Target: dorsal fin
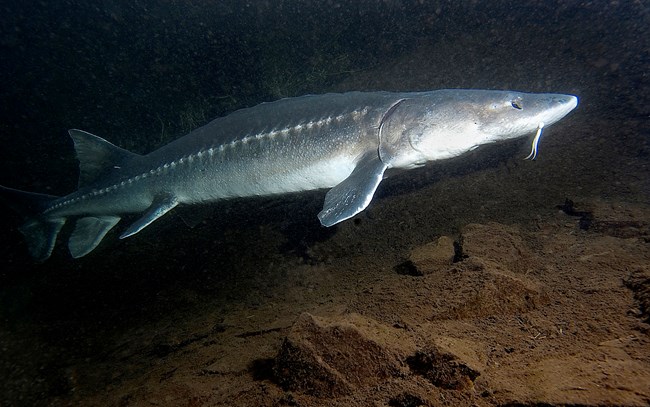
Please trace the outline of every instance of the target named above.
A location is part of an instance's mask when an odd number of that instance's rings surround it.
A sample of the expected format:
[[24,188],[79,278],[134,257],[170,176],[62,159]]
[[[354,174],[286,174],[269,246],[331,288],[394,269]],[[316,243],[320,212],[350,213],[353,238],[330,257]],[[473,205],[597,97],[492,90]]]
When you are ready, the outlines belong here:
[[74,142],[77,157],[80,163],[80,170],[79,187],[85,186],[92,183],[103,175],[111,171],[125,161],[140,156],[112,144],[102,138],[81,130],[75,129],[70,129],[69,133]]

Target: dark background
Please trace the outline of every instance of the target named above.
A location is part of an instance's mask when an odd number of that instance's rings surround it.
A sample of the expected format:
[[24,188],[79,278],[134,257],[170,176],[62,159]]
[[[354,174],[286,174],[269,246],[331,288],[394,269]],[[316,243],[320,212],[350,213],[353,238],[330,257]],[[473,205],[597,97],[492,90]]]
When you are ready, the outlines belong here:
[[[582,100],[563,133],[542,141],[540,159],[547,158],[525,182],[535,179],[530,207],[513,204],[508,216],[525,217],[536,207],[550,212],[561,195],[572,194],[648,202],[648,156],[650,11],[641,1],[213,1],[108,1],[0,2],[0,184],[20,189],[63,195],[77,187],[77,163],[66,129],[81,128],[143,154],[223,114],[265,101],[311,93],[353,90],[417,90],[464,87],[574,93]],[[135,325],[139,321],[160,318],[189,306],[179,292],[187,289],[221,303],[245,297],[246,283],[233,292],[233,281],[282,278],[259,274],[259,268],[271,262],[320,261],[310,250],[312,243],[333,241],[336,247],[350,245],[335,229],[321,229],[315,216],[322,204],[322,191],[293,196],[219,203],[211,207],[206,224],[190,230],[177,215],[170,215],[136,238],[120,242],[112,232],[89,257],[72,261],[61,241],[50,260],[43,264],[32,263],[18,229],[19,219],[7,209],[0,215],[0,311],[3,347],[0,359],[1,390],[7,404],[42,403],[71,394],[70,384],[64,378],[67,367],[88,357],[102,358],[102,336]],[[456,191],[468,205],[460,212],[441,207],[438,227],[425,236],[416,229],[372,251],[392,250],[440,234],[477,215],[472,205],[475,190],[464,189],[464,175],[492,168],[519,168],[508,159],[525,151],[528,141],[424,170],[386,183],[376,197],[403,196],[443,178],[457,178]]]

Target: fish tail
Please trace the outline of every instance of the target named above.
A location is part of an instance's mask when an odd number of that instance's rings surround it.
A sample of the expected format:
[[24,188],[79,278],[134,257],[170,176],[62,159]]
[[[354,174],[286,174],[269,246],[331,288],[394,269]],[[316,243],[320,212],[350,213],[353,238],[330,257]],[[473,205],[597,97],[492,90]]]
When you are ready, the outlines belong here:
[[19,228],[26,240],[30,254],[38,261],[45,261],[51,254],[56,241],[57,236],[66,221],[66,217],[53,218],[49,218],[43,215],[43,211],[50,206],[51,202],[59,198],[57,196],[27,192],[0,186],[0,199],[15,210],[22,216],[24,222]]

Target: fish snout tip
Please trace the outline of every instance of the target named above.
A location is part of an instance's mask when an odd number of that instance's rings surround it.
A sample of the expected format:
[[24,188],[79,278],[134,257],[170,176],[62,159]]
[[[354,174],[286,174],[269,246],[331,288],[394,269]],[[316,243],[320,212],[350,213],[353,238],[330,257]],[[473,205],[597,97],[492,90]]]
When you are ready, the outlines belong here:
[[569,99],[569,103],[573,105],[574,107],[578,105],[579,100],[577,96],[573,95],[568,95]]
[[563,95],[559,98],[561,103],[561,104],[565,105],[572,110],[576,107],[577,107],[579,100],[577,96],[573,95]]
[[566,94],[557,94],[552,97],[551,102],[551,110],[554,114],[559,116],[554,120],[547,120],[549,124],[550,124],[560,119],[570,112],[574,110],[577,106],[579,101],[577,96]]

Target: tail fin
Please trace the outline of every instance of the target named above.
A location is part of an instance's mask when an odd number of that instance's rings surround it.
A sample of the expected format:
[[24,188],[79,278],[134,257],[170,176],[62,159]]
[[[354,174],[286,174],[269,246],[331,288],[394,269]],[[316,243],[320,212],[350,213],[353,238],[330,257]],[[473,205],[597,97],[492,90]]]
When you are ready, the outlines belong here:
[[42,213],[57,196],[27,192],[0,186],[0,199],[4,201],[24,218],[24,223],[19,229],[25,237],[31,255],[38,261],[45,261],[51,254],[58,234],[62,227],[66,223],[66,218],[46,218]]

